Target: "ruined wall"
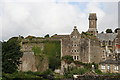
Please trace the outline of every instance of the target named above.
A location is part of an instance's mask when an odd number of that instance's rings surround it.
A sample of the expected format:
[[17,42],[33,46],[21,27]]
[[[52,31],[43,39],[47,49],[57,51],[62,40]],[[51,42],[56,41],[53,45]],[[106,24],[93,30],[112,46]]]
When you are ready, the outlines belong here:
[[60,41],[55,39],[49,39],[51,40],[43,39],[45,40],[41,39],[27,40],[23,39],[21,45],[21,51],[23,51],[23,57],[21,58],[22,62],[22,64],[20,66],[20,70],[23,71],[38,71],[42,72],[49,68],[53,69],[54,68],[58,68],[60,65],[60,55],[61,51],[59,50],[61,50]]
[[[38,52],[43,51],[44,47],[44,43],[39,42],[41,43],[31,42],[24,42],[23,40],[21,47],[21,51],[23,51],[23,57],[21,59],[22,63],[19,68],[21,71],[34,71],[32,72],[38,71],[42,72],[46,70],[47,68],[48,70],[48,60],[45,56],[44,58],[43,55],[41,53],[37,54],[35,53],[33,49],[35,47],[37,47],[41,50]],[[41,58],[40,56],[41,54]]]
[[21,57],[22,64],[21,64],[19,69],[22,71],[33,71],[33,72],[37,71],[37,69],[35,65],[35,57],[33,52],[24,52],[22,59]]

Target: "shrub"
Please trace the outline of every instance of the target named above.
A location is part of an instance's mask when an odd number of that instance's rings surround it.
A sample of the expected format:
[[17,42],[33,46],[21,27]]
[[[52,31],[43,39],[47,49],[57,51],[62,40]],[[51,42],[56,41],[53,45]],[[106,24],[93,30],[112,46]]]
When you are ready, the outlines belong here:
[[99,69],[95,69],[95,73],[99,74],[103,74],[102,73]]
[[63,55],[62,60],[63,60],[67,62],[69,64],[74,61],[72,56],[68,55],[64,56]]

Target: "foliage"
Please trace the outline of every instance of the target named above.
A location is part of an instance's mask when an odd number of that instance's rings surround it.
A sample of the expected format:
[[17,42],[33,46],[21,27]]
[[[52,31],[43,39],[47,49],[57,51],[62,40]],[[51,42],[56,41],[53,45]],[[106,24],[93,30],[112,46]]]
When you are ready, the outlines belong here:
[[75,75],[80,75],[85,73],[89,71],[89,69],[83,68],[75,68],[69,71],[65,72],[64,77],[67,78],[72,78],[74,74]]
[[29,73],[25,72],[15,72],[11,74],[7,73],[3,73],[3,78],[2,76],[3,79],[1,80],[15,80],[19,79],[26,80],[27,79],[32,80],[33,78],[42,79],[41,77],[37,76],[36,75],[34,72]]
[[103,74],[102,73],[99,69],[95,69],[95,73],[99,74]]
[[33,36],[30,36],[30,35],[25,38],[31,40],[32,40],[32,39],[37,37]]
[[74,61],[74,63],[80,65],[84,65],[84,63],[78,61]]
[[18,68],[17,65],[18,67],[21,62],[20,59],[21,58],[23,54],[20,50],[20,48],[19,41],[17,37],[14,37],[10,39],[6,42],[3,42],[2,45],[2,71],[5,73],[12,73],[16,71],[17,71]]
[[60,58],[61,52],[60,53],[61,50],[60,41],[53,41],[45,40],[41,42],[44,43],[44,48],[42,51],[40,47],[34,46],[32,49],[34,52],[36,56],[37,59],[38,57],[41,61],[41,59],[43,60],[44,58],[42,59],[42,56],[43,57],[47,57],[49,62],[49,68],[53,70],[59,68],[61,64],[61,62]]
[[53,75],[53,71],[50,69],[48,69],[41,74],[45,75]]
[[119,28],[115,29],[114,33],[115,32],[116,34],[118,29],[119,31],[120,29],[120,28]]
[[48,77],[46,76],[53,75],[53,71],[49,69],[43,72],[34,72],[30,71],[26,72],[20,72],[22,71],[18,72],[16,72],[9,74],[11,73],[3,73],[2,76],[2,80],[19,80],[17,79],[24,80],[28,79],[31,80],[35,80],[33,79],[37,80],[35,79],[42,80],[50,80],[46,78]]
[[64,56],[63,55],[62,60],[63,60],[67,62],[69,64],[74,61],[72,56],[68,55]]
[[90,36],[92,36],[94,35],[87,32],[82,32],[82,34]]
[[106,29],[106,33],[112,33],[113,32],[112,29]]
[[47,35],[43,36],[46,38],[49,38],[50,37],[48,33]]
[[92,65],[94,65],[94,68],[97,69],[98,69],[98,64],[92,63],[84,63],[84,67],[88,69],[92,69]]
[[61,51],[60,53],[61,50],[60,41],[46,41],[48,40],[44,41],[45,46],[44,47],[43,53],[48,56],[49,62],[49,68],[53,70],[57,68],[59,68],[61,63],[60,62],[60,57],[61,53],[60,55]]
[[35,55],[40,55],[41,52],[42,54],[41,48],[36,46],[35,45],[32,49]]

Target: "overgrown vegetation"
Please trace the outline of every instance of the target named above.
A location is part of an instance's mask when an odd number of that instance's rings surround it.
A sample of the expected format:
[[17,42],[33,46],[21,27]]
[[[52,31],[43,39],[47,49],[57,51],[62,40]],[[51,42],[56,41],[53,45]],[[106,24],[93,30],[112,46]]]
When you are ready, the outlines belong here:
[[73,68],[68,70],[67,70],[64,75],[65,78],[73,78],[73,75],[81,75],[85,73],[91,71],[89,69],[85,68]]
[[49,60],[49,68],[53,70],[59,68],[61,63],[60,57],[61,53],[61,50],[60,41],[44,41],[45,44],[43,53],[47,55]]
[[67,56],[63,56],[62,59],[63,60],[69,64],[73,62],[74,61],[72,56],[66,55]]
[[18,39],[18,37],[14,37],[10,39],[6,42],[2,42],[2,72],[7,73],[12,73],[17,71],[18,69],[17,65],[18,67],[21,62],[20,59],[21,58],[23,54],[20,50],[20,43]]
[[11,74],[7,73],[4,73],[2,74],[3,76],[2,80],[20,80],[18,79],[22,80],[20,79],[25,80],[27,79],[32,80],[36,79],[43,80],[48,80],[51,78],[49,76],[53,75],[53,71],[49,69],[43,72],[33,72],[29,71],[27,72],[15,72]]
[[34,46],[32,49],[34,53],[34,55],[38,55],[42,54],[42,51],[40,47]]
[[49,68],[53,70],[59,68],[60,68],[61,62],[60,58],[61,52],[61,48],[60,41],[53,41],[45,40],[40,43],[44,43],[44,49],[43,50],[39,47],[38,46],[34,46],[32,49],[36,57],[39,56],[41,56],[38,58],[41,58],[40,60],[42,59],[43,60],[42,58],[46,57],[48,58]]

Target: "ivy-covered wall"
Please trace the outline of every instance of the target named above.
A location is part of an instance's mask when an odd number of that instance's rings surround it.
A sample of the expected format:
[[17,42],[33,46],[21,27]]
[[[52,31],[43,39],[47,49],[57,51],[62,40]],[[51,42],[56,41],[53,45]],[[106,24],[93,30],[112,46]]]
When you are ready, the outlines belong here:
[[46,41],[44,42],[45,46],[44,44],[44,49],[43,53],[48,56],[49,62],[49,68],[51,68],[53,70],[60,67],[61,62],[60,58],[61,54],[61,48],[60,41]]
[[[33,51],[36,58],[37,58],[36,62],[37,61],[36,65],[38,68],[38,64],[40,67],[41,62],[42,64],[41,60],[43,59],[44,60],[45,59],[46,61],[46,57],[48,59],[49,67],[49,68],[53,70],[57,68],[60,68],[61,60],[60,61],[61,52],[61,48],[60,41],[54,41],[46,40],[42,42],[44,45],[44,46],[43,50],[41,46],[36,46],[35,44],[32,48],[32,52]],[[39,56],[41,57],[38,57]],[[39,61],[39,64],[38,63]]]

